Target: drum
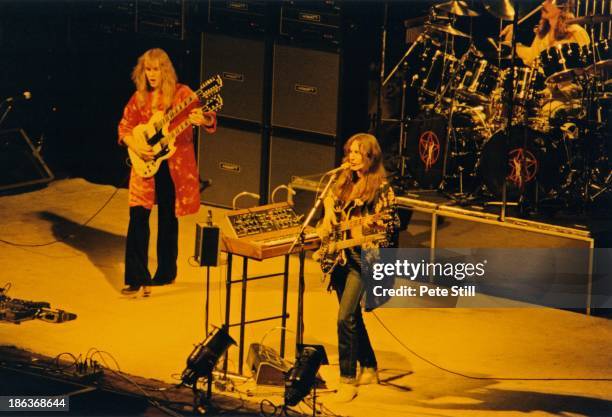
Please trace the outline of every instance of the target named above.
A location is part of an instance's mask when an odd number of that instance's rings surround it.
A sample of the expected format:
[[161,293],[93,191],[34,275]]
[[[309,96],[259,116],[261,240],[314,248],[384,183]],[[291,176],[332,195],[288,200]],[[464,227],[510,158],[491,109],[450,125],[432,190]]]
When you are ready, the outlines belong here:
[[430,96],[434,96],[441,92],[443,86],[448,83],[457,66],[457,59],[453,56],[444,52],[430,48],[423,53],[424,61],[420,71],[412,80],[412,86],[420,89],[423,94]]
[[583,69],[589,65],[589,48],[586,46],[581,46],[576,43],[562,43],[554,46],[540,53],[539,60],[543,71],[546,76],[546,82],[551,83],[556,83],[573,80],[575,74],[583,73]]
[[[502,71],[500,87],[496,90],[492,96],[491,115],[491,124],[499,129],[507,124],[508,106],[508,94],[512,94],[513,106],[513,124],[518,125],[523,124],[526,117],[531,116],[535,116],[538,112],[533,110],[536,106],[537,90],[543,87],[544,83],[541,74],[535,69],[528,67],[522,67],[516,66]],[[511,76],[513,77],[513,82],[510,86]]]
[[586,116],[586,111],[580,100],[563,101],[551,99],[540,104],[538,108],[537,115],[529,118],[530,127],[539,132],[548,132],[552,129],[561,127],[564,123],[573,122],[582,119]]
[[458,172],[462,172],[466,183],[475,177],[475,168],[477,157],[484,142],[486,129],[481,121],[483,115],[471,114],[467,108],[464,110],[456,110],[453,115],[453,124],[458,124],[453,129],[452,139],[448,144],[448,155],[445,174],[443,170],[444,166],[444,155],[447,143],[448,118],[432,111],[423,112],[408,123],[406,134],[406,147],[404,154],[408,160],[408,170],[422,188],[429,189],[435,189],[440,185],[446,174],[447,178],[458,178]]
[[612,52],[610,49],[610,39],[603,39],[594,44],[594,48],[595,54],[594,65],[590,65],[589,69],[598,68],[612,68]]
[[[537,72],[538,71],[530,67],[522,67],[516,66],[513,68],[509,68],[504,71],[502,76],[503,80],[503,85],[506,91],[512,91],[514,103],[525,105],[526,101],[533,98],[534,88],[534,83],[536,79]],[[513,87],[510,89],[510,79],[513,74]]]
[[507,130],[499,130],[484,145],[478,167],[478,174],[488,191],[497,197],[501,197],[504,179],[508,181],[507,190],[509,199],[516,197],[523,191],[529,191],[538,184],[547,192],[557,187],[560,181],[559,169],[561,162],[556,148],[552,148],[546,135],[524,126],[513,126],[510,141],[507,147]]
[[406,79],[411,81],[409,83],[411,87],[420,88],[423,80],[423,73],[426,72],[435,52],[441,48],[440,43],[423,32],[413,44],[413,48],[409,55],[406,58],[407,67],[405,75]]
[[487,103],[490,101],[492,94],[496,89],[500,80],[500,70],[488,62],[474,47],[471,47],[461,59],[460,64],[457,69],[457,78],[458,82],[457,87],[457,93],[463,98],[480,103]]

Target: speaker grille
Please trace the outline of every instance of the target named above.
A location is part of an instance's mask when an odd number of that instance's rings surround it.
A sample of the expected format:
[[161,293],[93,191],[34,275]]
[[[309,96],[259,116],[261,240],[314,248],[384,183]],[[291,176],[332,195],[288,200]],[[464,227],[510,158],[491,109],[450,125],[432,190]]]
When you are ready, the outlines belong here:
[[277,44],[274,48],[272,126],[287,128],[333,136],[337,134],[338,93],[339,77],[339,54],[299,48]]
[[214,74],[220,74],[224,83],[222,94],[224,101],[224,108],[218,113],[226,117],[258,123],[262,122],[264,54],[265,50],[263,41],[245,39],[207,33],[203,34],[202,79],[207,79]]
[[272,136],[270,143],[270,159],[269,194],[271,197],[273,189],[282,184],[287,185],[291,182],[292,178],[298,176],[302,177],[324,172],[333,168],[335,159],[335,149],[333,143],[329,143],[325,144],[306,141],[277,136]]
[[200,175],[202,179],[212,179],[211,186],[205,189],[200,196],[202,202],[231,208],[233,196],[243,191],[259,194],[260,190],[261,155],[261,135],[258,133],[224,127],[218,127],[216,133],[212,135],[203,134],[198,151]]

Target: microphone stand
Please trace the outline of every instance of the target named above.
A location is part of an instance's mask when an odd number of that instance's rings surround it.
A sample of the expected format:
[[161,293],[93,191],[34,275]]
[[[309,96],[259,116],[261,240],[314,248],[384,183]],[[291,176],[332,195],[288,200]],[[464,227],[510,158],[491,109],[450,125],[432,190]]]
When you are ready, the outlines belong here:
[[[514,99],[514,70],[516,58],[516,37],[518,26],[518,1],[517,3],[517,9],[514,14],[512,25],[513,25],[513,29],[511,45],[511,52],[510,79],[508,83],[510,90],[507,101],[508,101],[507,125],[506,148],[506,155],[508,156],[511,141],[513,122],[512,124]],[[502,185],[502,200],[500,216],[500,221],[505,222],[507,203],[507,176],[505,172]]]
[[[331,185],[336,181],[339,171],[337,171],[332,174],[323,190],[318,197],[306,218],[301,226],[297,236],[288,250],[287,254],[291,254],[298,243],[300,246],[299,256],[300,264],[298,283],[298,307],[297,318],[296,341],[296,346],[303,344],[303,334],[304,330],[303,315],[303,308],[305,287],[304,274],[305,251],[304,246],[305,231],[314,217],[314,215],[331,189]],[[298,352],[297,347],[295,352]]]
[[9,113],[12,109],[13,108],[11,103],[7,101],[8,99],[1,103],[7,103],[7,106],[4,112],[0,118],[0,127],[4,121]]
[[376,122],[376,136],[380,138],[382,119],[382,97],[384,84],[383,81],[385,72],[386,48],[388,15],[388,3],[385,0],[383,20],[381,30],[381,53],[380,57],[381,61],[379,77],[377,85],[378,90],[377,99]]

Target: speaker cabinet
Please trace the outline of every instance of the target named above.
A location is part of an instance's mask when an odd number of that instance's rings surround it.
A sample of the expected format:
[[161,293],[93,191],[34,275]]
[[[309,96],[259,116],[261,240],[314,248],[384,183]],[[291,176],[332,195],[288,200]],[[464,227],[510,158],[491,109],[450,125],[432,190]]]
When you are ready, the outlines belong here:
[[272,126],[281,127],[327,135],[336,136],[338,126],[338,105],[340,61],[339,54],[276,44],[274,48],[272,118]]
[[199,144],[198,154],[199,170],[201,179],[210,179],[212,184],[201,193],[201,201],[215,206],[231,207],[234,196],[239,193],[245,191],[259,195],[260,189],[261,157],[261,133],[219,126],[214,134],[201,134]]
[[202,33],[202,80],[208,79],[211,75],[220,74],[224,83],[222,94],[224,102],[224,106],[219,115],[230,118],[258,123],[262,122],[265,45],[263,41],[232,37],[216,34]]
[[317,142],[300,139],[287,138],[273,135],[270,140],[270,155],[269,196],[271,197],[274,189],[281,184],[288,185],[294,177],[302,177],[324,172],[334,168],[335,156],[335,148],[332,140],[326,143],[318,141]]

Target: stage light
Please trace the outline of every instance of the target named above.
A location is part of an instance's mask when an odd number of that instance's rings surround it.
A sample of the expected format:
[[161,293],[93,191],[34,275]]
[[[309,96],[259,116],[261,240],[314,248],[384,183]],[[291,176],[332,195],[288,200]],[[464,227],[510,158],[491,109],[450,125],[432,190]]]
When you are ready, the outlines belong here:
[[307,396],[311,389],[316,388],[317,380],[317,372],[322,364],[328,364],[328,362],[324,347],[320,345],[304,345],[299,348],[300,352],[294,366],[287,372],[285,379],[285,404],[291,406],[297,405],[303,398]]
[[237,344],[224,328],[215,328],[207,337],[204,341],[196,346],[187,359],[187,368],[183,371],[181,379],[184,385],[191,386],[195,386],[196,381],[202,377],[210,377],[215,366],[220,357],[224,355],[227,350],[232,344],[235,345]]

